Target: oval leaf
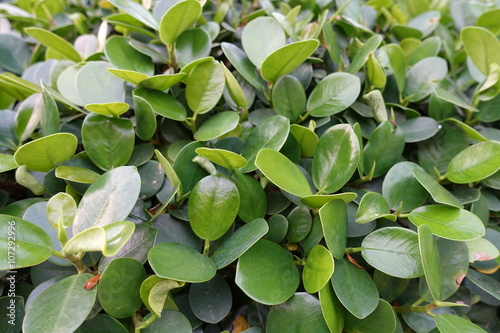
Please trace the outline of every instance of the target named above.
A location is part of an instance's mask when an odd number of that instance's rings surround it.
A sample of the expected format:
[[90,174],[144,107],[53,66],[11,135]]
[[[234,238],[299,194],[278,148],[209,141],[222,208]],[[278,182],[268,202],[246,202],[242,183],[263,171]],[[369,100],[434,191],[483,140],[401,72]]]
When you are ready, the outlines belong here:
[[448,179],[453,182],[461,184],[470,183],[481,180],[490,176],[500,170],[500,143],[493,141],[487,141],[485,142],[480,142],[468,147],[455,156],[450,162],[448,166]]

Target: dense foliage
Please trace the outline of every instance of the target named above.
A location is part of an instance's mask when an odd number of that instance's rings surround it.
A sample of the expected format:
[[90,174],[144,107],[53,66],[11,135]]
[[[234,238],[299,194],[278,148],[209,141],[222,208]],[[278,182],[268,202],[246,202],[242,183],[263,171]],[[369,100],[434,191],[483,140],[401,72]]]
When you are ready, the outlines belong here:
[[3,295],[0,299],[0,332],[140,332],[367,332],[500,332],[499,234],[500,189],[500,2],[447,0],[291,0],[287,1],[175,0],[14,0],[0,3],[0,265]]

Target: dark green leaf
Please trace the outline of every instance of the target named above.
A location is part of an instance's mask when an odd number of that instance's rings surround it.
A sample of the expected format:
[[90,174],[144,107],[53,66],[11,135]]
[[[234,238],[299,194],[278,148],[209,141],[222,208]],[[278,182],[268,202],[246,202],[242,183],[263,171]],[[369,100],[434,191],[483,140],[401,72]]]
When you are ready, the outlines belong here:
[[346,205],[344,201],[336,199],[328,202],[319,210],[320,220],[321,218],[321,224],[325,241],[329,249],[335,258],[339,259],[343,257],[344,255],[347,239],[347,234],[348,218]]

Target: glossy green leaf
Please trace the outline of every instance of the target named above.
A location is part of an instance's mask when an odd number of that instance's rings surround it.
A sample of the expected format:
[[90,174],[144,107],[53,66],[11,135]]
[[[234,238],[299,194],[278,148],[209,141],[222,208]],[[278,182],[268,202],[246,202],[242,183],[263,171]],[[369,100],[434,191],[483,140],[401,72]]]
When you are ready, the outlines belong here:
[[500,300],[500,282],[497,280],[485,274],[483,274],[472,269],[469,269],[467,273],[467,278],[475,285],[490,295],[494,297],[498,300]]
[[301,153],[303,157],[313,157],[319,140],[318,136],[311,130],[305,127],[295,124],[290,125],[290,133],[293,135],[300,145]]
[[278,49],[286,45],[286,39],[285,32],[277,21],[270,17],[264,17],[266,16],[254,19],[247,24],[244,29],[241,37],[243,49],[250,60],[256,67],[261,68],[264,60],[271,54]]
[[477,216],[470,212],[460,208],[440,205],[430,205],[420,207],[412,211],[408,217],[412,223],[418,226],[425,224],[429,226],[433,234],[446,239],[457,240],[461,241],[472,240],[483,236],[485,232],[484,226],[482,222]]
[[312,223],[312,218],[310,213],[308,209],[302,206],[298,206],[293,209],[287,216],[288,224],[288,229],[286,235],[287,240],[291,243],[296,243],[303,240],[309,233],[311,229]]
[[399,124],[400,129],[403,131],[404,138],[406,143],[413,142],[417,142],[425,140],[435,135],[439,131],[440,127],[436,120],[432,118],[426,117],[418,117],[409,119]]
[[377,269],[389,275],[401,278],[415,278],[423,275],[423,269],[419,250],[418,237],[416,233],[410,230],[396,227],[387,227],[375,231],[366,236],[362,243],[363,250],[362,251],[363,258],[371,265]]
[[99,281],[97,288],[99,301],[103,309],[110,315],[116,318],[125,318],[130,316],[137,311],[142,304],[140,296],[140,286],[146,277],[146,273],[142,264],[137,260],[130,258],[118,258],[109,263],[109,264],[103,272]]
[[91,319],[85,320],[83,324],[74,332],[77,333],[97,333],[96,327],[104,329],[109,333],[126,333],[128,332],[124,325],[123,325],[116,319],[110,316],[102,314],[99,314]]
[[209,258],[205,256],[188,246],[180,243],[165,242],[155,246],[148,252],[148,260],[154,272],[161,277],[174,280],[195,283],[204,282],[212,279],[216,272],[217,268],[215,263]]
[[406,80],[406,59],[403,50],[400,45],[396,44],[388,44],[379,48],[378,54],[377,56],[382,66],[389,68],[392,70],[396,83],[398,90],[400,93],[404,91]]
[[45,190],[44,186],[27,170],[26,165],[21,165],[16,169],[15,174],[15,181],[20,185],[28,189],[36,195],[42,195]]
[[356,213],[356,223],[364,224],[379,218],[385,218],[390,220],[394,222],[396,219],[395,215],[391,214],[389,205],[384,197],[380,194],[376,192],[367,192],[362,198],[359,204],[359,207]]
[[91,184],[99,178],[99,174],[91,170],[82,167],[64,166],[60,166],[55,169],[55,177],[79,183]]
[[347,239],[348,218],[346,205],[344,201],[336,199],[325,204],[319,211],[324,238],[328,248],[332,253],[335,258],[339,259],[343,257],[344,255]]
[[383,39],[381,35],[374,35],[370,37],[358,51],[352,60],[348,68],[347,69],[347,73],[354,74],[358,72],[364,65],[368,59],[370,54],[372,54],[379,46]]
[[148,309],[159,317],[161,317],[162,312],[169,295],[169,293],[172,289],[176,289],[182,287],[184,283],[172,280],[166,279],[161,278],[155,275],[151,275],[142,282],[140,289],[140,295],[142,300]]
[[23,79],[9,72],[0,74],[0,86],[10,95],[14,97],[19,100],[23,100],[34,93],[41,92],[41,89],[35,84],[29,81]]
[[455,118],[447,118],[443,120],[454,124],[458,126],[469,138],[479,141],[487,141],[489,140],[485,137],[478,131],[472,127],[459,120]]
[[47,204],[47,217],[52,226],[57,229],[57,227],[60,223],[64,228],[68,228],[72,224],[74,219],[76,215],[77,206],[72,196],[63,192],[61,192],[51,197]]
[[59,132],[60,126],[60,119],[59,110],[55,101],[51,94],[47,90],[44,84],[41,82],[42,88],[42,93],[43,109],[41,115],[41,131],[44,136],[54,134]]
[[495,63],[500,64],[500,43],[495,35],[486,29],[481,27],[465,27],[461,32],[460,36],[463,43],[465,51],[477,68],[485,75],[489,74],[490,64]]
[[319,291],[319,297],[321,308],[322,313],[326,323],[331,333],[342,333],[344,326],[344,318],[345,310],[335,294],[331,283],[328,283],[324,288]]
[[426,199],[428,194],[426,190],[415,178],[413,173],[415,169],[423,171],[418,165],[412,162],[401,162],[394,165],[387,173],[382,185],[382,194],[387,201],[391,209],[396,210],[401,209],[402,212],[408,212],[422,205]]
[[[475,107],[473,106],[461,96],[456,92],[454,91],[446,90],[439,85],[435,88],[434,93],[438,98],[442,100],[456,105],[469,110],[474,111],[480,111]],[[448,82],[446,81],[441,81],[444,82]]]
[[329,193],[335,192],[345,185],[355,172],[359,159],[360,151],[359,142],[351,126],[349,125],[340,124],[330,127],[320,138],[313,158],[312,167],[312,179],[315,186],[320,192]]
[[198,155],[195,150],[201,147],[205,147],[205,145],[200,142],[191,142],[182,148],[178,154],[176,158],[173,166],[174,170],[178,177],[181,182],[182,189],[182,193],[186,193],[192,190],[197,183],[203,178],[207,175],[207,171],[199,166],[198,164],[192,161]]
[[262,121],[253,129],[245,143],[245,144],[241,152],[242,156],[246,158],[248,162],[247,166],[242,169],[242,172],[249,172],[254,170],[257,168],[254,163],[256,156],[261,149],[268,148],[279,150],[284,144],[288,136],[290,127],[289,120],[283,116],[275,115],[267,118]]
[[201,15],[202,7],[198,1],[181,1],[172,6],[168,10],[163,16],[160,22],[159,29],[160,39],[167,44],[172,44],[176,42],[181,33],[193,26]]
[[449,163],[447,172],[448,174],[448,179],[453,182],[462,184],[475,182],[488,177],[500,170],[500,143],[493,141],[488,141],[486,142],[480,142],[468,147],[455,156]]
[[259,151],[255,160],[255,164],[264,175],[273,183],[283,190],[300,197],[308,196],[312,194],[309,183],[298,167],[285,156],[278,151],[268,148],[264,148]]
[[33,266],[45,261],[52,255],[52,241],[45,231],[39,227],[29,222],[17,217],[2,214],[0,217],[0,226],[1,230],[0,247],[5,254],[0,259],[0,269],[6,271],[24,267]]
[[149,78],[149,76],[145,74],[135,71],[128,70],[122,69],[111,68],[107,68],[107,71],[113,75],[123,80],[133,84],[138,85],[143,81]]
[[439,81],[439,80],[444,79],[448,71],[448,67],[447,63],[444,59],[437,57],[428,57],[415,64],[406,74],[406,83],[404,91],[404,96],[410,100],[408,101],[415,102],[420,101],[429,96]]
[[310,56],[317,48],[320,43],[316,40],[306,40],[289,44],[278,49],[265,58],[265,59],[262,63],[261,70],[261,74],[264,79],[271,82],[276,82],[281,77],[290,73]]
[[110,3],[140,22],[153,29],[158,30],[158,23],[152,14],[139,4],[129,0],[109,0]]
[[198,28],[185,31],[179,36],[175,44],[175,58],[179,66],[183,67],[196,60],[209,56],[212,47],[211,38],[209,34],[205,30]]
[[82,285],[94,275],[87,273],[83,273],[76,275],[72,275],[52,285],[39,294],[32,302],[26,312],[23,324],[23,332],[29,333],[42,331],[47,332],[61,333],[76,330],[84,321],[92,309],[96,298],[97,289],[85,290]]
[[315,293],[321,290],[329,281],[334,271],[334,260],[332,255],[326,248],[321,245],[316,245],[309,253],[303,271],[302,278],[305,290],[309,293]]
[[425,279],[426,281],[433,299],[437,301],[441,301],[441,282],[440,261],[438,249],[430,228],[427,224],[423,224],[418,227],[418,237],[420,253],[422,261],[422,265],[424,272]]
[[202,239],[213,241],[221,237],[229,228],[234,221],[237,214],[240,202],[239,194],[236,185],[231,181],[220,174],[215,176],[208,176],[202,179],[194,188],[190,196],[188,207],[188,214],[191,226],[194,232]]
[[85,108],[91,112],[103,115],[109,116],[118,117],[129,110],[131,108],[130,107],[127,103],[123,103],[119,102],[120,103],[109,103],[93,104],[89,104],[85,105]]
[[152,138],[155,133],[157,126],[156,116],[154,112],[153,106],[149,102],[149,101],[137,94],[138,90],[134,90],[133,95],[134,112],[136,119],[136,133],[139,138],[143,140],[148,140]]
[[0,154],[0,173],[12,170],[17,168],[19,166],[18,165],[15,160],[13,155],[7,154]]
[[222,242],[211,257],[211,259],[216,263],[218,270],[230,264],[238,258],[244,253],[263,236],[269,231],[268,225],[264,219],[258,218],[239,228],[230,236]]
[[116,168],[102,175],[90,186],[81,199],[73,225],[73,232],[76,234],[93,226],[97,226],[101,227],[114,222],[125,220],[135,204],[139,195],[140,187],[140,178],[136,168],[129,166],[125,166]]
[[266,89],[265,83],[260,76],[256,68],[244,52],[236,46],[230,43],[224,42],[220,44],[225,55],[231,63],[242,76],[253,86],[259,90],[262,91]]
[[224,64],[225,63],[220,62],[221,66],[224,71],[224,73],[226,80],[226,87],[231,97],[238,107],[246,109],[248,107],[248,103],[246,97],[242,88],[235,77],[231,72]]
[[93,162],[100,168],[104,170],[110,170],[117,167],[125,165],[131,157],[133,151],[135,134],[134,134],[132,122],[128,119],[114,118],[97,114],[89,114],[85,119],[82,128],[82,136],[83,144],[88,155]]
[[387,80],[384,70],[379,62],[372,53],[369,56],[367,61],[366,72],[371,85],[376,88],[384,88],[386,84]]
[[463,332],[472,333],[486,333],[486,331],[481,328],[470,321],[459,316],[445,313],[446,314],[441,314],[435,317],[435,321],[438,328],[441,332],[458,333],[465,333]]
[[14,159],[18,165],[25,165],[30,170],[46,172],[72,157],[75,154],[77,146],[77,139],[73,134],[67,133],[58,133],[40,138],[23,145],[15,152]]
[[[216,106],[223,93],[225,81],[224,71],[218,62],[214,61],[208,61],[200,64],[192,70],[188,78],[186,86],[186,97],[189,106],[193,112],[201,114],[206,113]],[[185,1],[188,2],[195,2],[193,1]]]
[[360,82],[359,78],[352,74],[337,72],[328,75],[316,86],[308,97],[307,106],[307,111],[309,111],[312,116],[321,117],[334,115],[344,110],[355,102],[361,90]]
[[380,299],[377,307],[372,313],[363,319],[359,319],[349,314],[346,315],[345,325],[348,332],[365,333],[375,332],[382,333],[391,333],[396,332],[396,328],[397,322],[396,315],[391,305],[387,301]]
[[146,88],[153,89],[161,91],[164,91],[177,84],[182,81],[182,80],[187,75],[184,73],[177,73],[175,74],[170,74],[156,75],[141,81],[138,86],[140,88]]
[[219,275],[216,275],[209,281],[191,285],[189,293],[189,299],[192,310],[196,317],[208,323],[216,324],[226,317],[230,311],[232,306],[232,298],[231,291],[226,281]]
[[0,37],[0,66],[6,70],[15,74],[21,75],[28,66],[31,53],[29,49],[28,44],[23,41],[23,39],[13,34],[9,34],[3,33]]
[[350,261],[346,258],[335,261],[335,271],[332,277],[331,282],[336,295],[345,308],[356,317],[360,319],[365,318],[376,309],[379,302],[379,295],[375,284],[368,273],[364,269],[360,268],[349,262]]
[[312,195],[301,198],[300,201],[302,204],[312,208],[320,208],[329,202],[338,199],[348,203],[354,200],[357,196],[357,194],[352,192],[341,193],[328,195]]
[[412,171],[415,178],[428,192],[432,196],[433,200],[439,203],[448,205],[460,208],[463,208],[463,204],[446,189],[442,186],[431,176],[421,169],[416,168]]
[[158,90],[146,89],[142,88],[140,89],[136,89],[133,93],[134,99],[140,100],[141,109],[142,108],[146,109],[148,104],[150,109],[156,113],[162,116],[173,120],[180,121],[185,121],[187,113],[185,106],[169,94]]
[[192,332],[192,327],[188,318],[179,311],[169,310],[163,310],[161,318],[156,319],[147,327],[142,330],[146,333],[152,333],[164,330],[169,331],[181,333],[188,333]]
[[233,130],[238,126],[239,122],[239,117],[238,113],[229,111],[223,111],[211,117],[202,124],[198,129],[194,135],[194,138],[199,141],[208,141],[214,139],[223,135]]
[[269,312],[266,323],[266,332],[273,333],[277,333],[285,331],[299,333],[305,333],[309,332],[326,333],[330,331],[322,316],[318,299],[308,293],[300,292],[295,294],[285,303],[273,306]]
[[66,59],[71,60],[79,63],[82,59],[79,53],[75,50],[71,44],[61,37],[57,35],[50,31],[41,28],[35,27],[29,27],[24,29],[25,33],[29,35],[37,40],[42,44],[48,48],[52,50],[62,59]]
[[240,155],[228,150],[213,148],[206,148],[202,147],[196,149],[196,153],[210,160],[210,161],[230,170],[239,169],[246,166],[247,162],[245,158]]
[[139,72],[150,76],[154,74],[154,66],[150,57],[138,51],[129,44],[130,39],[119,36],[111,36],[106,42],[104,49],[105,55],[114,66],[119,69],[127,70]]
[[91,227],[73,236],[65,245],[62,251],[68,253],[74,253],[96,251],[101,251],[104,256],[113,256],[119,251],[132,235],[135,229],[135,224],[128,221],[121,221],[108,224],[103,227]]
[[260,240],[241,256],[238,262],[235,281],[242,291],[250,297],[260,303],[269,305],[280,304],[292,297],[299,284],[299,274],[293,262],[293,259],[290,253],[275,243],[267,240]]
[[231,178],[238,190],[240,197],[240,206],[238,212],[238,216],[244,221],[248,223],[258,218],[263,218],[266,213],[267,207],[266,195],[260,183],[256,179],[249,175],[247,175],[235,170],[232,174]]
[[125,95],[124,82],[119,78],[106,71],[113,66],[107,62],[101,61],[92,61],[83,65],[76,75],[76,90],[84,105],[89,104],[116,103],[125,101]]
[[272,92],[272,98],[273,104],[276,114],[287,117],[292,123],[300,119],[301,114],[305,112],[306,104],[306,95],[303,87],[299,80],[295,77],[290,75],[285,75],[278,79],[278,80],[274,86]]
[[388,121],[384,121],[372,133],[364,149],[363,154],[364,172],[367,173],[371,170],[375,163],[375,170],[373,176],[377,177],[388,171],[393,165],[397,163],[404,149],[404,137],[403,133],[399,127],[396,127]]

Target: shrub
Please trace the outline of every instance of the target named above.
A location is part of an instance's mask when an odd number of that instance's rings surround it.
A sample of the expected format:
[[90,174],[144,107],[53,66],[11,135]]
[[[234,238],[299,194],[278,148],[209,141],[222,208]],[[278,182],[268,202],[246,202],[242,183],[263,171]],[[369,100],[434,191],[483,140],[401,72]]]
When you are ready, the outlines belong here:
[[500,29],[499,10],[492,2],[468,1],[217,1],[45,0],[0,3],[0,229],[0,268],[3,272],[2,332],[244,332],[498,332],[499,279],[500,143]]

